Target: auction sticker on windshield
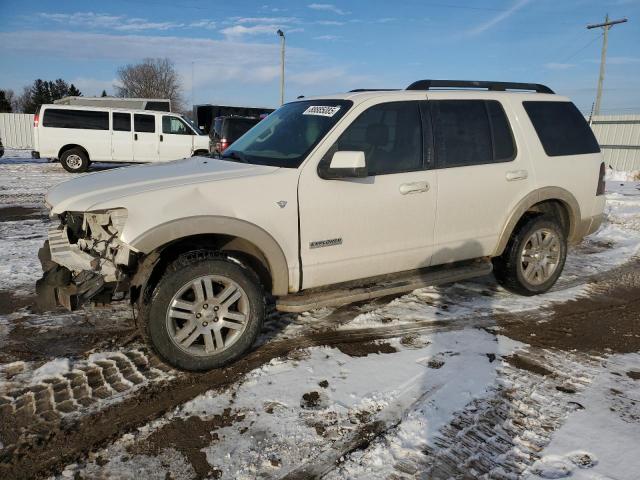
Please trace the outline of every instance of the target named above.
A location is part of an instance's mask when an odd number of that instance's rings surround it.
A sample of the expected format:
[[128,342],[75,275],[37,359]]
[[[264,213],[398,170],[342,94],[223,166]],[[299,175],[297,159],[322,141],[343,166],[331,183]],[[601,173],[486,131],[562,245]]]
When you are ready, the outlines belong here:
[[322,116],[331,117],[340,110],[340,106],[309,106],[303,113],[303,115],[317,115]]

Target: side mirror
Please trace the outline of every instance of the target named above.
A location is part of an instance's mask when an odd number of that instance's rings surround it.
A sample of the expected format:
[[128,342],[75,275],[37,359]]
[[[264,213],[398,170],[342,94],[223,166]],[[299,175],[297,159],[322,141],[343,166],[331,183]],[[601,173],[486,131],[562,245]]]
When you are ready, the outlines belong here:
[[323,169],[322,174],[322,178],[329,179],[354,178],[363,178],[368,176],[364,152],[360,151],[338,151],[334,153],[328,168]]

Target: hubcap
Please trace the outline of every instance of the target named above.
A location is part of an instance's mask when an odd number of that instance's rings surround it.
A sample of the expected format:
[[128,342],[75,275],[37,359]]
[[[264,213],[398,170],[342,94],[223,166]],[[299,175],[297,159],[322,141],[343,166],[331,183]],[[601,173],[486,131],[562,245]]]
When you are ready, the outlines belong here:
[[75,154],[72,154],[67,157],[66,162],[69,167],[73,169],[77,169],[81,167],[82,165],[82,160],[80,156]]
[[217,354],[227,349],[237,341],[245,330],[250,311],[248,296],[240,286],[229,278],[213,275],[209,275],[197,278],[181,287],[171,300],[166,314],[166,327],[173,342],[182,350],[192,355],[209,356]]
[[538,285],[542,284],[552,277],[556,270],[560,261],[561,247],[561,243],[559,238],[556,233],[548,229],[539,229],[532,233],[525,243],[521,256],[521,265],[522,273],[527,282],[533,285]]

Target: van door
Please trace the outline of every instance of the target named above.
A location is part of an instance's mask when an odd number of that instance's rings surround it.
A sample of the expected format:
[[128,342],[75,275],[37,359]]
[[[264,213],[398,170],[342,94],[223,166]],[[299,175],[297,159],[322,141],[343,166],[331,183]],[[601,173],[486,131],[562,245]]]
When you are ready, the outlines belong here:
[[533,181],[531,168],[523,145],[518,150],[511,125],[517,127],[517,123],[508,117],[500,102],[493,100],[429,100],[433,124],[436,166],[438,177],[437,215],[435,231],[435,244],[432,263],[437,264],[491,255],[495,249],[500,233],[509,213],[518,201],[531,191]]
[[[302,171],[299,184],[300,250],[303,273],[303,288],[308,288],[429,266],[432,252],[437,190],[435,171],[429,169],[430,134],[423,135],[423,129],[429,127],[423,120],[418,100],[376,104],[363,111],[342,133],[320,161],[318,166],[309,164]],[[353,151],[364,152],[369,176],[365,178],[326,179],[319,174],[330,162],[335,151]]]
[[113,112],[112,115],[112,160],[116,162],[132,162],[134,159],[134,144],[133,139],[131,113]]
[[136,113],[134,116],[134,129],[133,156],[135,162],[154,162],[159,160],[158,151],[159,136],[156,132],[156,114],[140,114]]
[[178,117],[170,115],[162,115],[162,131],[159,138],[159,157],[160,161],[167,161],[185,158],[191,156],[193,149],[193,144],[194,132],[183,120]]

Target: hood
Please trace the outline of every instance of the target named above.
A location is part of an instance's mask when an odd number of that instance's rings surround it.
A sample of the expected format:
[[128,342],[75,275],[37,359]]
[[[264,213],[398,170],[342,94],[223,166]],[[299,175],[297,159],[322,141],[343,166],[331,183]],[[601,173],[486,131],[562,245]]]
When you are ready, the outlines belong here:
[[46,196],[46,201],[55,215],[67,211],[88,211],[108,202],[114,203],[103,208],[115,208],[119,206],[113,201],[125,197],[149,191],[242,177],[268,174],[277,170],[277,167],[254,165],[202,157],[193,157],[182,160],[120,168],[88,174],[59,184],[52,188]]

